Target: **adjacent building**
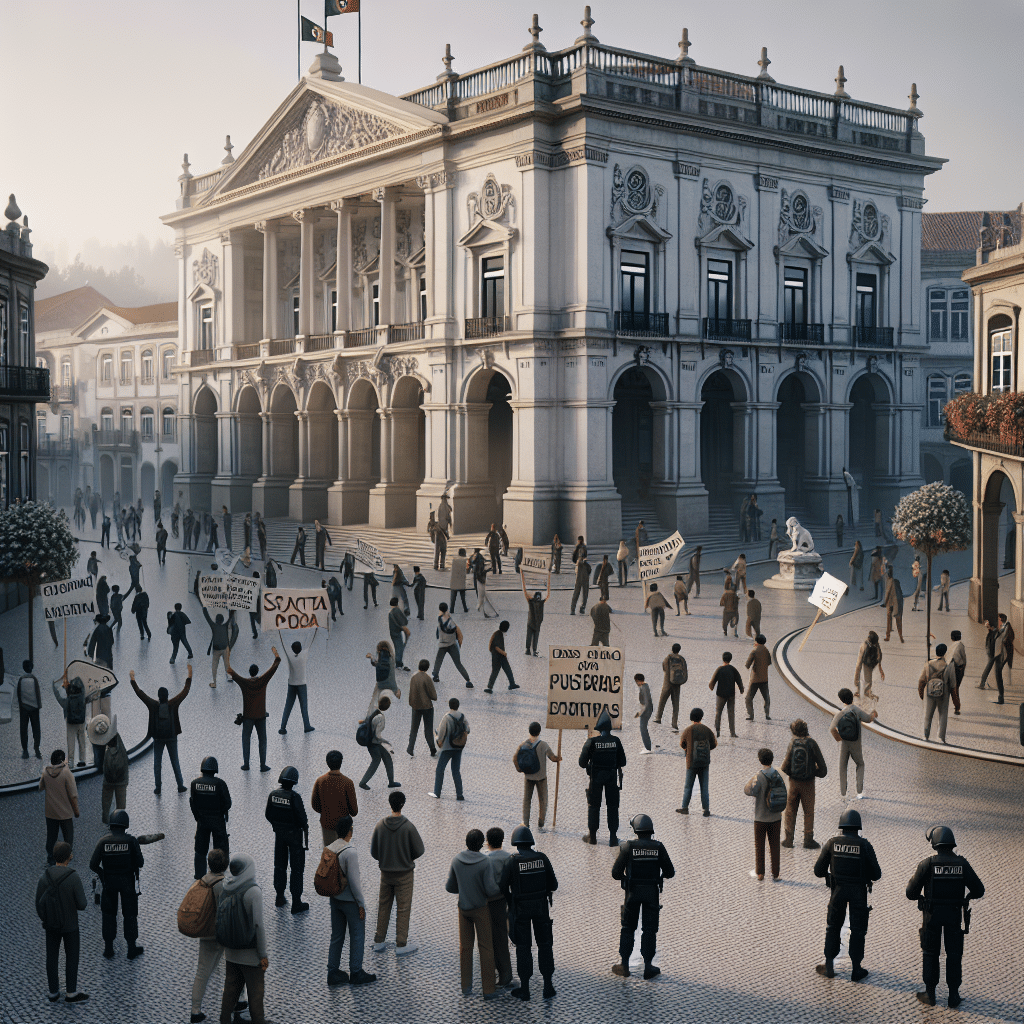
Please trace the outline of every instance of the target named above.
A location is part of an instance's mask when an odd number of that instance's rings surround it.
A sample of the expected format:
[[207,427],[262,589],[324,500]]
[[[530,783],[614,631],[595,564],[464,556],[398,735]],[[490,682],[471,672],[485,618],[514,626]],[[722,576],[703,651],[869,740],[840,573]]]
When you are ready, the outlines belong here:
[[182,362],[178,370],[184,504],[383,526],[422,526],[447,491],[460,533],[503,521],[516,541],[543,543],[554,533],[611,542],[636,515],[697,534],[754,491],[767,520],[795,514],[829,522],[847,510],[844,466],[859,480],[863,515],[920,485],[928,338],[921,260],[924,181],[943,161],[926,154],[915,87],[908,108],[883,107],[850,95],[842,67],[827,94],[776,83],[764,51],[755,77],[698,66],[685,33],[673,60],[600,44],[588,15],[581,36],[567,48],[548,52],[535,23],[524,51],[475,72],[457,73],[449,52],[437,83],[399,98],[344,80],[335,57],[325,51],[242,153],[201,176],[184,163],[176,210],[163,218],[177,238]]

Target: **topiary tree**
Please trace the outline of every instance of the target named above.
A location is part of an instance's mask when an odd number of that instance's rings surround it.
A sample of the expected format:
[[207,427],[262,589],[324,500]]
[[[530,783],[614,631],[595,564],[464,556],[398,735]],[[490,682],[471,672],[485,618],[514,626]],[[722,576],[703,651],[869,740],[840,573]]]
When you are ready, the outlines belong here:
[[67,579],[80,556],[66,513],[43,503],[29,501],[24,503],[16,503],[0,511],[0,581],[25,585],[29,591],[29,659],[33,658],[33,600],[37,587],[44,582]]
[[972,530],[972,518],[970,504],[962,493],[940,482],[927,484],[902,498],[896,507],[892,525],[894,536],[910,545],[925,556],[927,565],[927,597],[926,642],[928,658],[931,654],[931,632],[930,628],[933,557],[938,554],[966,549],[971,544]]

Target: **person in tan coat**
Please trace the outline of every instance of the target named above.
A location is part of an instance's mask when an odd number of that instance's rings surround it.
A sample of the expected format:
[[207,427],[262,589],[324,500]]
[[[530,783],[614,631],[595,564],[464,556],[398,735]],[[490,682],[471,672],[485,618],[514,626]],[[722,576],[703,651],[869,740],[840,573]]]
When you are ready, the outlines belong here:
[[48,864],[52,866],[56,863],[53,852],[59,831],[68,846],[73,845],[74,826],[73,819],[80,817],[77,788],[64,751],[59,749],[52,752],[50,765],[44,769],[37,788],[45,793],[44,811],[46,822],[46,851]]
[[722,622],[723,634],[727,636],[730,626],[734,631],[734,636],[738,636],[737,630],[739,613],[738,608],[739,599],[736,591],[727,585],[720,599],[720,605],[723,609],[722,616]]
[[854,696],[860,696],[861,692],[860,686],[862,673],[865,681],[864,696],[869,698],[878,699],[872,692],[873,671],[877,667],[881,681],[885,680],[884,671],[881,666],[882,660],[882,651],[880,647],[878,633],[869,630],[866,640],[861,644],[855,669],[854,686]]
[[432,678],[429,673],[430,663],[426,658],[418,662],[418,670],[410,679],[408,689],[408,701],[411,712],[411,725],[407,750],[408,755],[413,757],[417,732],[421,722],[427,744],[431,752],[430,756],[435,758],[437,751],[435,745],[433,731],[433,720],[434,706],[433,702],[437,700],[437,692]]

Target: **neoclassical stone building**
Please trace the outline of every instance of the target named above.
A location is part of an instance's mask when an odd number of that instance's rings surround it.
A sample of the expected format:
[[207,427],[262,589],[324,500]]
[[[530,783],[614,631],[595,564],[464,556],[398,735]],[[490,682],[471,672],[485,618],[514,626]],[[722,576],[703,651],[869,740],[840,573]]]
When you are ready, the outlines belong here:
[[860,480],[864,513],[919,484],[923,334],[920,259],[923,180],[943,162],[926,155],[915,88],[905,110],[850,99],[841,68],[834,93],[817,93],[778,85],[763,52],[756,78],[697,66],[685,33],[675,61],[601,45],[587,17],[581,37],[563,51],[546,51],[535,24],[523,53],[475,72],[458,74],[448,53],[436,85],[398,98],[343,80],[334,56],[324,53],[241,154],[211,173],[193,177],[186,158],[176,211],[162,218],[175,231],[180,264],[182,471],[175,484],[190,504],[391,527],[422,525],[447,490],[460,533],[502,519],[517,542],[544,542],[556,531],[606,542],[620,536],[624,505],[687,533],[704,531],[713,512],[756,490],[767,520],[796,512],[824,521],[847,509],[843,465]]

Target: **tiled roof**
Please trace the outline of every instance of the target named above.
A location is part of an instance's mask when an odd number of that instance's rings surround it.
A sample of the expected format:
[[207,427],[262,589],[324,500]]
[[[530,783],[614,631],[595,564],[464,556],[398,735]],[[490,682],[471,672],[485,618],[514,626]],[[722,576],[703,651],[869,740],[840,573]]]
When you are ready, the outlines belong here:
[[[922,249],[934,251],[975,251],[979,246],[982,221],[986,211],[958,211],[945,213],[922,213]],[[1018,206],[1015,211],[989,211],[991,226],[996,227],[1002,224],[1004,213],[1008,212],[1013,226],[1014,240],[1018,243],[1022,238],[1022,207]]]
[[160,323],[178,320],[178,302],[166,302],[139,307],[117,307],[105,302],[104,308],[111,313],[128,321],[135,325],[153,323]]
[[90,316],[104,306],[110,307],[110,300],[89,285],[45,299],[38,300],[35,304],[35,328],[37,333],[59,330],[71,330],[78,327]]

